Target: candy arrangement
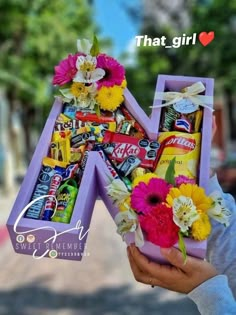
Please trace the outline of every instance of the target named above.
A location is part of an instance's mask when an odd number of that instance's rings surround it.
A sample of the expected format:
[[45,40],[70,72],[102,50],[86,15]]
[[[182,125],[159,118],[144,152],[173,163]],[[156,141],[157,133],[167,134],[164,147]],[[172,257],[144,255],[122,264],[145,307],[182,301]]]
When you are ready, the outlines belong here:
[[[197,257],[204,257],[206,246],[205,242],[211,231],[210,217],[228,226],[230,215],[219,192],[208,195],[202,186],[206,187],[210,145],[210,124],[212,117],[212,103],[213,87],[209,79],[159,75],[152,114],[150,120],[141,109],[126,87],[125,70],[115,59],[99,52],[96,36],[92,44],[87,40],[77,40],[78,53],[70,55],[56,66],[53,84],[59,87],[60,98],[56,99],[40,139],[18,196],[8,221],[8,227],[15,251],[38,256],[50,256],[48,248],[50,241],[55,258],[55,244],[58,251],[63,244],[68,244],[67,253],[57,251],[58,258],[80,260],[84,250],[96,196],[100,195],[117,225],[117,231],[128,244],[134,241],[139,248],[152,259],[162,261],[159,252],[159,246],[169,247],[178,243],[185,257],[187,251]],[[38,241],[38,247],[35,252],[30,246],[19,247],[17,237],[19,233],[28,234]],[[82,230],[87,231],[84,238]],[[81,246],[77,249],[79,240]]]
[[135,232],[135,244],[142,248],[146,240],[160,247],[170,247],[178,243],[185,258],[186,252],[184,237],[199,241],[206,240],[211,232],[211,226],[210,217],[228,226],[230,214],[226,207],[220,194],[216,192],[208,196],[203,188],[198,185],[199,163],[201,145],[203,109],[205,105],[202,101],[204,97],[197,94],[206,89],[200,81],[184,89],[179,93],[168,91],[160,96],[168,96],[168,102],[161,104],[161,120],[157,145],[157,155],[154,168],[144,163],[142,158],[139,166],[131,170],[131,188],[126,186],[121,179],[113,179],[106,191],[120,210],[115,219],[118,228],[117,232],[124,238],[128,232]]
[[[61,86],[59,90],[63,97],[63,110],[56,120],[48,154],[42,161],[42,167],[31,200],[40,196],[47,195],[53,196],[36,202],[26,211],[25,218],[66,223],[70,223],[72,212],[88,157],[89,151],[98,151],[113,175],[124,180],[129,188],[131,183],[128,177],[133,169],[140,166],[154,170],[156,165],[159,142],[148,140],[144,129],[132,116],[123,104],[123,89],[126,84],[124,68],[114,59],[98,52],[96,37],[93,44],[86,40],[78,40],[77,45],[80,50],[76,55],[70,55],[56,66],[53,83]],[[108,97],[101,97],[101,91],[106,89]],[[119,89],[119,94],[115,101],[113,91]],[[96,56],[90,55],[96,51]],[[88,93],[93,90],[93,96]],[[57,197],[57,205],[54,197]]]

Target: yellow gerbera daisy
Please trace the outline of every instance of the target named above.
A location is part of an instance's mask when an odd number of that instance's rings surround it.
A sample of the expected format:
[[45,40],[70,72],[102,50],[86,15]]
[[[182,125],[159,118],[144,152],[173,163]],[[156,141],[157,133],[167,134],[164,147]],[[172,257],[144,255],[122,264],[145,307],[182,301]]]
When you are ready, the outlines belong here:
[[212,199],[208,197],[205,193],[204,189],[195,184],[191,184],[187,183],[189,184],[181,184],[179,188],[171,188],[169,193],[167,196],[167,203],[171,206],[173,206],[174,199],[179,197],[182,196],[188,197],[192,199],[194,205],[199,213],[207,211],[211,206],[212,204]]
[[200,216],[200,218],[193,223],[191,229],[191,234],[193,239],[200,241],[207,239],[211,232],[211,224],[208,215],[205,213],[201,213]]
[[158,178],[156,174],[152,173],[148,173],[137,177],[133,180],[132,185],[133,188],[139,184],[141,182],[145,182],[143,183],[148,184],[150,180],[150,179],[154,178]]
[[101,109],[110,111],[114,111],[124,100],[123,94],[123,90],[120,86],[114,85],[113,87],[109,87],[103,86],[101,89],[100,88],[96,97],[96,101],[97,101]]
[[126,79],[124,79],[121,84],[121,86],[123,89],[127,87],[127,83]]

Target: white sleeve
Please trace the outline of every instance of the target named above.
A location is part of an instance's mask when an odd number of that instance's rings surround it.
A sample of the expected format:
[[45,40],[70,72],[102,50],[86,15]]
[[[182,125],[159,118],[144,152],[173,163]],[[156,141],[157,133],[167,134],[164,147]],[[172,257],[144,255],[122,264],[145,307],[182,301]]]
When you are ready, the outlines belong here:
[[209,185],[207,191],[208,194],[216,190],[220,191],[225,201],[227,208],[231,211],[231,215],[230,224],[228,228],[214,220],[211,220],[212,226],[212,232],[208,240],[207,251],[207,259],[210,263],[214,265],[218,272],[227,276],[228,278],[229,285],[235,298],[236,298],[236,206],[234,198],[229,194],[224,194],[218,182],[217,176],[213,176],[209,181]]
[[197,287],[188,294],[188,297],[196,304],[201,315],[234,315],[236,314],[236,302],[230,289],[228,285],[227,277],[223,275],[218,275],[208,280]]

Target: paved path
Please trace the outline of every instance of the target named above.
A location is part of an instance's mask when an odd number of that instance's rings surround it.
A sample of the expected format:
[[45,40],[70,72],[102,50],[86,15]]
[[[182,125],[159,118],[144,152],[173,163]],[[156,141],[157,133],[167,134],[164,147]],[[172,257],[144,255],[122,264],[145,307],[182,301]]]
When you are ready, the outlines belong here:
[[[97,201],[88,240],[88,247],[89,257],[84,257],[82,262],[59,260],[44,259],[36,261],[30,256],[15,254],[3,228],[0,228],[0,315],[130,315],[157,315],[161,314],[170,315],[178,314],[185,315],[195,315],[199,314],[192,302],[181,295],[158,288],[153,288],[137,283],[133,278],[128,264],[125,245],[115,231],[115,226],[101,201]],[[16,192],[14,192],[8,196],[3,196],[0,191],[0,227],[4,224],[9,214]]]

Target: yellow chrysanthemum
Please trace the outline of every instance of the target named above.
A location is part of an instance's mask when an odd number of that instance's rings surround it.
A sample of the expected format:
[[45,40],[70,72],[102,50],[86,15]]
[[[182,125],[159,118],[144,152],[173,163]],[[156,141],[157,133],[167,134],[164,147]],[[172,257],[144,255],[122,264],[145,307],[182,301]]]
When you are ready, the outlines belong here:
[[119,86],[115,85],[112,87],[107,87],[103,86],[101,89],[100,88],[96,97],[96,101],[97,101],[101,109],[110,111],[114,111],[124,100],[123,93],[123,89]]
[[211,224],[208,215],[205,213],[201,213],[200,216],[200,218],[193,223],[191,229],[191,234],[193,239],[200,241],[207,239],[211,232]]
[[83,83],[76,82],[72,82],[74,83],[71,86],[70,91],[72,95],[78,98],[82,96],[82,94],[85,98],[88,94],[88,91],[86,87]]
[[118,206],[120,211],[122,212],[124,211],[128,211],[131,207],[131,200],[130,196],[126,198],[123,203]]
[[123,88],[123,89],[127,87],[127,83],[126,79],[124,79],[121,84],[121,88]]
[[158,178],[156,174],[152,173],[149,173],[145,174],[141,176],[136,177],[133,181],[132,184],[133,189],[136,186],[141,182],[145,182],[143,183],[148,184],[151,178]]
[[183,196],[188,197],[192,199],[194,205],[199,213],[207,211],[211,206],[212,204],[212,199],[208,197],[205,193],[204,189],[195,184],[191,184],[187,183],[189,184],[181,184],[179,188],[171,188],[169,193],[167,196],[167,203],[171,206],[173,206],[173,203],[174,199],[180,197],[178,196]]

